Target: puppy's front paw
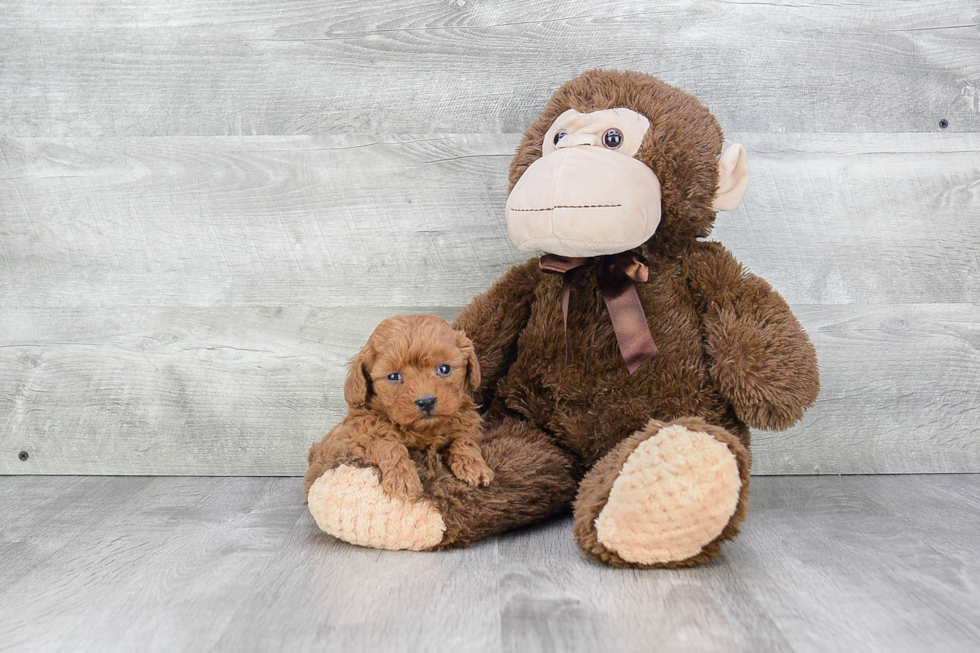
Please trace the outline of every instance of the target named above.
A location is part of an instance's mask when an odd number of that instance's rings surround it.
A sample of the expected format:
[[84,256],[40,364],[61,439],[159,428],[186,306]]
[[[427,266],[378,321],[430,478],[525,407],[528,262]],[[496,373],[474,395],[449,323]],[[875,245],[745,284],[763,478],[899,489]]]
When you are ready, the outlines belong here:
[[494,478],[494,473],[481,457],[475,457],[460,455],[458,454],[450,458],[450,467],[455,477],[473,486],[485,486],[490,484]]
[[413,501],[421,497],[423,486],[416,470],[412,467],[400,466],[382,474],[381,485],[385,492],[392,496],[406,500]]

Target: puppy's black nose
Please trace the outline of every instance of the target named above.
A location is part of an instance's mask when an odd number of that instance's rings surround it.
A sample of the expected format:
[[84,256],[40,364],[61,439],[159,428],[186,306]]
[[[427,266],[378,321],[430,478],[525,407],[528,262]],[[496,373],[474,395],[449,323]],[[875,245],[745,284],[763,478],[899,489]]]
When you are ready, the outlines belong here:
[[433,395],[426,395],[417,399],[415,403],[419,410],[428,413],[434,409],[437,401]]

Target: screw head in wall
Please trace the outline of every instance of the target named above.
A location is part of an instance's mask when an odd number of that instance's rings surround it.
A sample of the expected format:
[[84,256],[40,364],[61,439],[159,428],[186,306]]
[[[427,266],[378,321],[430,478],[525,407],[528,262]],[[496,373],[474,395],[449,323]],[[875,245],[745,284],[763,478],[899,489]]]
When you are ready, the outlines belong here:
[[23,451],[19,452],[18,457],[20,461],[27,461],[29,457],[29,453],[26,451]]
[[944,118],[939,121],[939,127],[943,129],[947,128],[949,123],[947,119]]

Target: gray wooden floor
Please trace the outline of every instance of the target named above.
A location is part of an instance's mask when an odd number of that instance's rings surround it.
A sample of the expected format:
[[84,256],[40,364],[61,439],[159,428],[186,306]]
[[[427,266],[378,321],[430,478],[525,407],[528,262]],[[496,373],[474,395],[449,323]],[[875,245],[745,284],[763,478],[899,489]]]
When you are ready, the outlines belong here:
[[384,552],[351,547],[319,533],[302,504],[299,478],[0,477],[0,650],[130,650],[651,651],[977,650],[980,645],[980,564],[976,542],[980,532],[980,475],[943,476],[757,477],[746,531],[714,565],[683,571],[616,570],[591,563],[578,554],[566,518],[496,538],[464,550],[434,554]]

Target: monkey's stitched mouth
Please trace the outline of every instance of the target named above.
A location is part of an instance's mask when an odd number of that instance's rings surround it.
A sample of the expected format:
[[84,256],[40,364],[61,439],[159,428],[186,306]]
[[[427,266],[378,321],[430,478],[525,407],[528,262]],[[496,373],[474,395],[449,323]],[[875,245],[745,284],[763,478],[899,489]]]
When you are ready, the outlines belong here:
[[612,208],[621,207],[621,204],[597,204],[595,205],[557,205],[553,207],[541,208],[512,208],[509,210],[516,212],[532,212],[551,211],[557,209],[574,209],[597,208]]

